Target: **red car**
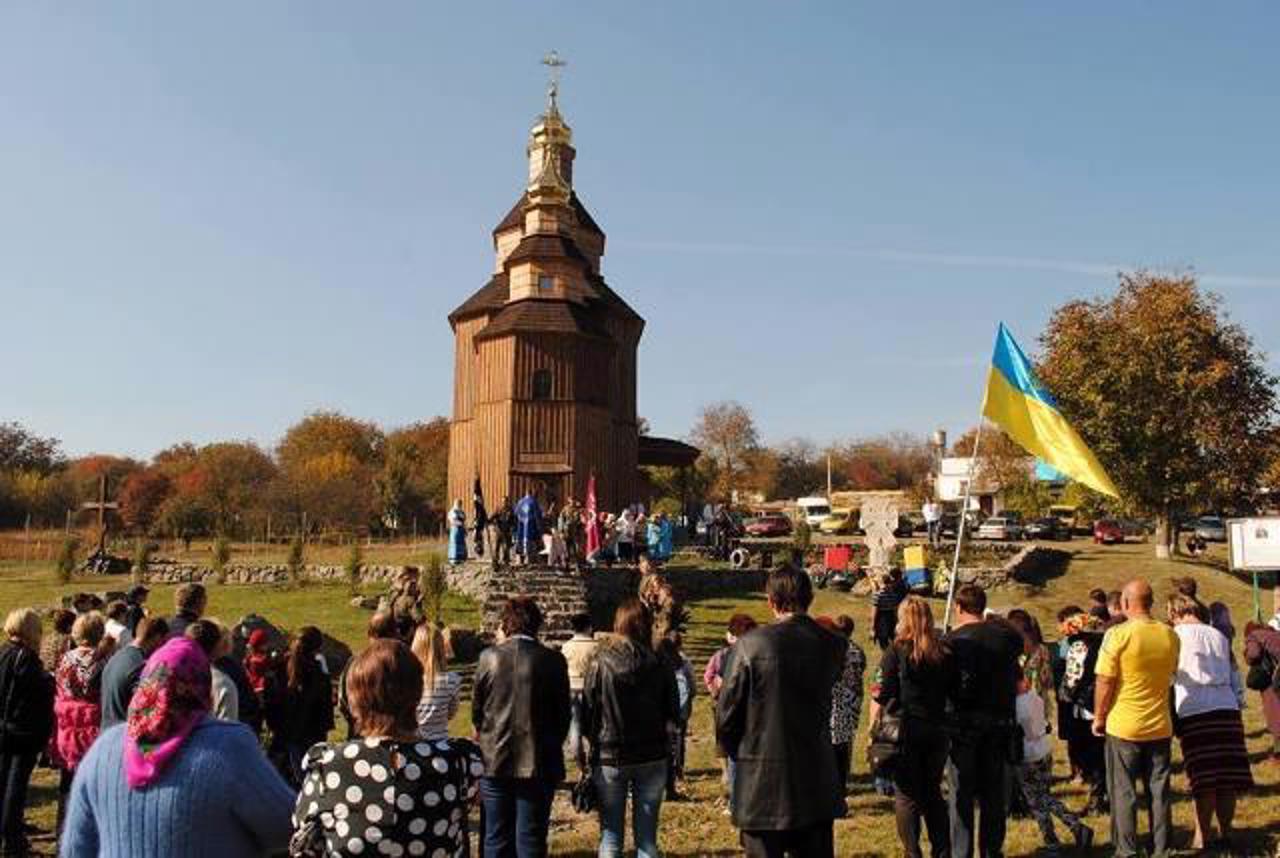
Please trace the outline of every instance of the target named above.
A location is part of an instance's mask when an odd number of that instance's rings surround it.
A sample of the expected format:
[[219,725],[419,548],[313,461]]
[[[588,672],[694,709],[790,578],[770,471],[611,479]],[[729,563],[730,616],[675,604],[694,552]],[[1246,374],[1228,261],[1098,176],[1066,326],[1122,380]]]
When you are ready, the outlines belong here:
[[747,521],[744,527],[746,534],[753,537],[779,537],[791,535],[792,530],[792,523],[787,516],[780,514],[766,514]]
[[1110,544],[1123,543],[1125,539],[1124,530],[1120,522],[1114,519],[1101,519],[1095,522],[1093,530],[1093,541],[1098,544]]

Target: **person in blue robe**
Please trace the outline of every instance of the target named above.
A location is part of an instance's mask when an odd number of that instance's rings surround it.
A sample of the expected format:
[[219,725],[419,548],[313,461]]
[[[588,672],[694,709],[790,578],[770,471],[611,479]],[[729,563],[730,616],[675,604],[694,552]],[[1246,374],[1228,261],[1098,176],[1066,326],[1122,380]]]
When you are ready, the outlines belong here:
[[525,564],[531,564],[540,549],[540,542],[542,511],[536,498],[530,493],[526,493],[524,497],[518,502],[515,509],[516,523],[516,549]]
[[461,500],[456,500],[448,516],[449,532],[449,538],[447,559],[451,563],[459,563],[467,560],[466,534],[467,536],[466,517]]
[[659,559],[664,563],[670,559],[674,551],[674,521],[668,516],[662,513],[659,517],[659,529],[658,552]]

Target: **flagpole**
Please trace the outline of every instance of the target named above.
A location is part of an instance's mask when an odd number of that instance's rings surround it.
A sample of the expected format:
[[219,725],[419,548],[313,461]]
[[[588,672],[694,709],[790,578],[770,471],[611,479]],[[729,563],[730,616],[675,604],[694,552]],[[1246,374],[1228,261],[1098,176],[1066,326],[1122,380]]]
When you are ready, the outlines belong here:
[[956,544],[948,588],[948,592],[943,621],[944,633],[949,630],[958,574],[958,567],[967,520],[971,494],[985,420],[984,416],[980,415],[968,472],[957,531]]

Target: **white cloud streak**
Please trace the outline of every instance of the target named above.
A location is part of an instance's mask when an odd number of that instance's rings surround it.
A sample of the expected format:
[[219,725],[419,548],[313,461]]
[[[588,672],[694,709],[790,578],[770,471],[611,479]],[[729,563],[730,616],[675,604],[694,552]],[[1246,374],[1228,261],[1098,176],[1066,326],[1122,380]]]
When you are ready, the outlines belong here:
[[809,246],[715,242],[686,242],[670,240],[612,240],[610,245],[646,251],[719,255],[828,256],[863,259],[908,264],[963,268],[1041,271],[1096,277],[1114,278],[1118,272],[1142,269],[1156,273],[1182,274],[1194,273],[1201,284],[1210,287],[1252,289],[1280,289],[1280,276],[1227,274],[1214,272],[1196,272],[1193,268],[1014,256],[943,253],[924,251],[889,249],[873,249],[816,245]]

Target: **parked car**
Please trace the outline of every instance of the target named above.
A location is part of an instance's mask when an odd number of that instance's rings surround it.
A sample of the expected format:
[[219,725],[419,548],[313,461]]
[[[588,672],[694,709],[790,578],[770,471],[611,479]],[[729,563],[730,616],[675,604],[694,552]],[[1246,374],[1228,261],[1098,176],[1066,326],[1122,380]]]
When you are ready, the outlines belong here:
[[1194,533],[1198,538],[1207,542],[1227,542],[1227,533],[1224,521],[1219,516],[1203,516],[1196,520],[1194,527]]
[[1002,516],[997,516],[988,519],[979,526],[976,535],[977,539],[1012,541],[1023,538],[1024,532],[1023,526],[1017,521],[1011,518]]
[[752,537],[781,537],[790,535],[793,529],[791,521],[788,517],[780,513],[770,513],[747,520],[744,526],[745,533]]
[[894,536],[898,538],[908,538],[914,535],[916,531],[916,524],[909,515],[899,515],[898,525],[894,532]]
[[832,535],[852,534],[856,530],[856,526],[859,520],[860,510],[838,509],[833,511],[823,519],[819,527],[821,533]]
[[1119,520],[1112,518],[1105,518],[1095,521],[1093,529],[1093,541],[1098,544],[1110,544],[1123,543],[1125,539],[1125,529]]
[[832,511],[828,501],[821,497],[802,497],[797,500],[798,514],[805,517],[810,527],[819,527],[823,521]]
[[1034,520],[1026,525],[1024,532],[1027,539],[1054,540],[1069,540],[1071,536],[1071,530],[1062,518],[1051,515]]

